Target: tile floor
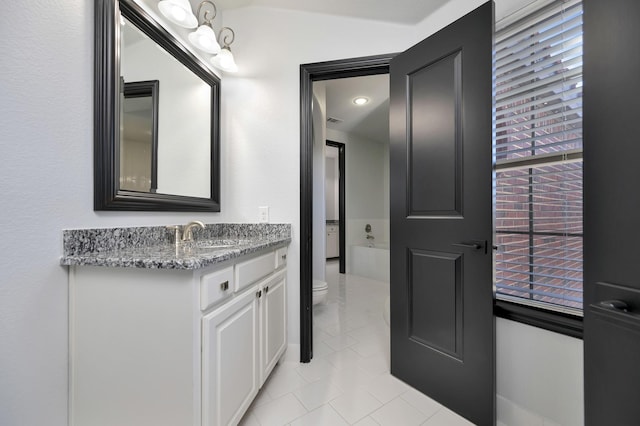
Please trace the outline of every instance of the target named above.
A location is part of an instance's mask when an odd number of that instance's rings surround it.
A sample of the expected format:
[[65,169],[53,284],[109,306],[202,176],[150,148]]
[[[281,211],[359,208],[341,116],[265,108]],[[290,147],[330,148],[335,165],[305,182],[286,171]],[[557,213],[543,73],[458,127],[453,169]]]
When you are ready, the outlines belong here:
[[389,425],[463,426],[472,424],[389,374],[389,329],[383,318],[383,305],[389,293],[389,284],[357,276],[338,274],[338,261],[327,262],[329,292],[326,304],[314,307],[314,357],[311,363],[303,364],[297,362],[299,354],[286,354],[268,379],[241,422],[245,426],[290,426]]

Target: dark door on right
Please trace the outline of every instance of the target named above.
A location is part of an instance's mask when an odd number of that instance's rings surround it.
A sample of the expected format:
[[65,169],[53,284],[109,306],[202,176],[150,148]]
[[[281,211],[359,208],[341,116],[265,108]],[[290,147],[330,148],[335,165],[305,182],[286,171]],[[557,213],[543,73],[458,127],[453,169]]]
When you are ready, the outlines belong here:
[[391,286],[391,370],[392,374],[478,425],[494,425],[495,392],[493,295],[492,286],[492,208],[491,199],[492,177],[491,161],[492,53],[493,3],[487,3],[392,59],[390,67],[390,82]]
[[640,114],[640,4],[637,0],[584,0],[584,177],[585,199],[585,318],[584,329],[585,377],[585,421],[587,425],[640,425],[640,139],[638,125]]

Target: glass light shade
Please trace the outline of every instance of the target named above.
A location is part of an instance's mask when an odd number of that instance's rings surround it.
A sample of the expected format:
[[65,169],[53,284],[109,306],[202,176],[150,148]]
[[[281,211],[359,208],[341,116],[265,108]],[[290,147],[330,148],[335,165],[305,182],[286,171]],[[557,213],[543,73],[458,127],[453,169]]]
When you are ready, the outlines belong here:
[[203,51],[212,54],[216,54],[220,52],[221,48],[216,39],[215,33],[211,27],[207,25],[201,25],[196,31],[192,32],[187,36],[189,40],[194,46]]
[[223,47],[220,52],[220,53],[211,59],[212,64],[216,67],[226,72],[237,72],[238,68],[236,64],[232,53],[227,47]]
[[160,12],[168,19],[172,22],[184,28],[196,28],[198,25],[198,21],[191,9],[191,6],[188,0],[161,0],[158,5]]

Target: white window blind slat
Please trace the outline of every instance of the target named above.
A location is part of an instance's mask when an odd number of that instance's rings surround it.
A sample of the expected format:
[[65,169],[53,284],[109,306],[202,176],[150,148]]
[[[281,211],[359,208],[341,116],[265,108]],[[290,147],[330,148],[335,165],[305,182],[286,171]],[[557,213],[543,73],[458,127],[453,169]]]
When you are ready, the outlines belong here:
[[508,45],[496,46],[495,60],[498,67],[506,65],[516,60],[524,60],[538,53],[544,49],[553,49],[557,51],[559,47],[563,47],[566,51],[566,46],[581,42],[582,38],[582,16],[579,15],[569,21],[565,21],[561,27],[555,27],[547,31],[538,33],[534,36],[527,34],[523,39],[516,43]]
[[[506,102],[500,109],[500,113],[503,114],[513,113],[515,111],[525,110],[529,111],[533,109],[537,110],[547,103],[568,102],[572,99],[576,101],[581,98],[576,96],[582,94],[582,86],[561,92],[550,98],[541,98],[528,102],[524,105],[516,104],[510,107]],[[523,101],[527,99],[529,98],[523,98]]]
[[[556,61],[559,57],[558,55],[564,55],[564,58],[572,58],[582,54],[582,44],[574,44],[572,45],[558,46],[557,49],[550,50],[547,52],[539,52],[530,56],[528,56],[517,61],[512,61],[504,65],[498,66],[496,63],[496,68],[499,73],[497,75],[499,76],[505,73],[512,72],[517,69],[534,64],[538,64],[545,60],[548,62]],[[569,46],[569,50],[565,48]]]
[[501,108],[506,107],[511,107],[522,104],[533,106],[533,102],[538,102],[543,99],[547,98],[551,100],[560,98],[564,90],[575,89],[581,88],[582,80],[580,77],[576,77],[574,81],[568,80],[565,75],[565,80],[559,80],[554,86],[545,86],[528,92],[524,91],[520,92],[517,96],[510,94],[507,97],[507,92],[502,92],[496,93],[496,105],[498,114],[502,113]]
[[531,23],[540,23],[555,17],[563,10],[568,13],[576,7],[582,8],[582,4],[581,0],[570,0],[568,1],[557,1],[530,14],[525,18],[517,21],[501,29],[496,33],[495,38],[496,44],[503,42],[507,38],[517,37],[517,34],[529,30]]

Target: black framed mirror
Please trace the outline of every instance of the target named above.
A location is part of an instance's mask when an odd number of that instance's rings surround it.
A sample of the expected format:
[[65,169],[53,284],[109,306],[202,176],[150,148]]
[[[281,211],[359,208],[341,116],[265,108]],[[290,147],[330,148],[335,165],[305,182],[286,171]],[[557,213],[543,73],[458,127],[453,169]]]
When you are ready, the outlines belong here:
[[[94,210],[161,211],[220,211],[220,172],[219,147],[220,79],[198,58],[189,51],[133,0],[96,0],[95,21],[94,192]],[[133,134],[147,140],[145,147],[137,150],[145,152],[143,165],[135,165],[132,170],[130,152],[123,148],[122,140]],[[157,81],[155,95],[149,96],[148,105],[127,106],[127,98],[137,96],[140,101],[155,88],[149,86],[149,81]],[[146,118],[135,121],[125,116],[125,109],[139,109],[138,115],[147,114]],[[144,122],[148,128],[131,130],[125,126]]]

